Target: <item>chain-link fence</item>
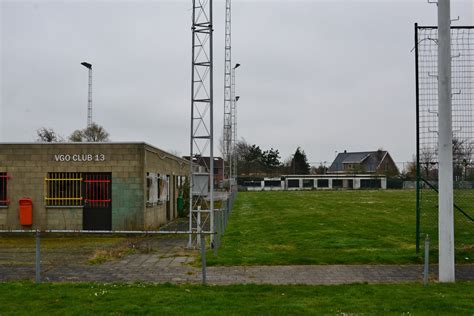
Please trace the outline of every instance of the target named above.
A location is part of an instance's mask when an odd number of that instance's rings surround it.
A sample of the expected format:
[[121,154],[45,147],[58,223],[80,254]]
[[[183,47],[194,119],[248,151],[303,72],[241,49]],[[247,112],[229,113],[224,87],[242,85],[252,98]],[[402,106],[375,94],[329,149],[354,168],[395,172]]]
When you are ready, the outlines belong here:
[[[451,27],[452,83],[452,111],[453,143],[454,217],[456,257],[473,261],[474,245],[474,150],[474,27],[470,26]],[[438,90],[438,32],[437,27],[429,26],[419,26],[415,24],[415,50],[417,126],[417,166],[416,247],[418,252],[420,247],[420,241],[428,234],[436,250],[438,241]]]
[[232,211],[235,199],[237,195],[237,191],[235,190],[228,194],[227,199],[223,200],[220,209],[215,209],[214,222],[215,232],[214,242],[212,246],[217,250],[221,246],[222,238],[225,232],[227,226],[228,220]]
[[[454,203],[454,232],[456,256],[465,262],[470,262],[473,260],[474,248],[474,181],[455,181],[453,193]],[[418,242],[424,238],[424,236],[429,235],[435,250],[437,249],[438,237],[438,185],[437,181],[428,181],[422,178],[419,184],[418,197],[419,208],[418,209],[418,215],[419,229],[417,233]]]

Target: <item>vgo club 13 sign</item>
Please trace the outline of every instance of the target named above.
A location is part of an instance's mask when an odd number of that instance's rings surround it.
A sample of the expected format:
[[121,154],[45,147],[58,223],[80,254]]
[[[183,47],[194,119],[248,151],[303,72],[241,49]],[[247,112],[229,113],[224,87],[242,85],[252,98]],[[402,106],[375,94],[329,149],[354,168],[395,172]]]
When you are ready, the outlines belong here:
[[89,154],[85,153],[87,154],[55,154],[53,159],[57,162],[70,162],[68,161],[77,162],[100,162],[105,161],[105,155],[100,153],[98,154]]

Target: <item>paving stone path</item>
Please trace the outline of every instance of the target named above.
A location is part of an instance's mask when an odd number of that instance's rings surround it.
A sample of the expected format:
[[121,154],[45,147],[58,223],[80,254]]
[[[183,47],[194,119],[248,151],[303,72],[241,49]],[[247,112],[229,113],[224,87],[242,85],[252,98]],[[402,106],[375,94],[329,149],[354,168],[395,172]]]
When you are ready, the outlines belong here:
[[[62,264],[45,264],[42,268],[42,280],[52,282],[72,281],[77,282],[87,281],[108,282],[152,282],[163,283],[168,282],[177,284],[184,283],[202,283],[201,268],[192,265],[197,256],[197,251],[185,250],[186,238],[171,238],[154,241],[154,251],[147,253],[137,253],[126,256],[121,259],[93,265],[82,262]],[[421,281],[423,267],[419,265],[298,265],[294,266],[257,266],[207,267],[207,284],[217,284],[221,285],[234,284],[319,284],[378,283],[393,283]],[[22,262],[13,264],[2,262],[0,266],[0,281],[34,279],[34,262],[28,263]],[[456,270],[456,279],[461,280],[474,280],[474,265],[459,265]],[[437,266],[431,266],[430,279],[435,281],[437,273]]]

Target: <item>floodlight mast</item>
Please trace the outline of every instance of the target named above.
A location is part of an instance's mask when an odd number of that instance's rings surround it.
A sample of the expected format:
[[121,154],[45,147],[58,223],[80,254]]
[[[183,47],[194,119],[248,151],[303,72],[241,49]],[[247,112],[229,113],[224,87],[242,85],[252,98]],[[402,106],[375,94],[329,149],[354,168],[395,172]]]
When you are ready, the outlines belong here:
[[232,72],[231,67],[231,0],[226,0],[225,17],[225,54],[224,77],[224,115],[223,138],[223,152],[224,168],[223,172],[224,176],[224,180],[230,181],[232,177],[232,158],[231,154],[232,148],[232,108],[231,73]]
[[451,73],[451,37],[450,0],[438,0],[438,103],[438,128],[439,136],[438,140],[439,156],[439,249],[439,282],[455,282],[454,248],[454,231],[453,208],[453,170],[452,139],[452,118]]
[[236,189],[237,175],[237,159],[235,150],[236,148],[236,142],[237,136],[236,132],[237,128],[237,120],[236,103],[238,99],[235,95],[235,72],[236,68],[240,67],[240,63],[236,63],[232,69],[231,86],[231,115],[232,129],[231,144],[230,148],[231,148],[230,160],[231,174],[230,183],[232,189]]
[[89,79],[88,80],[88,103],[87,122],[87,127],[89,128],[92,124],[92,66],[91,64],[86,62],[82,62],[81,65],[82,65],[87,68],[88,68]]
[[[189,238],[188,247],[191,248],[198,244],[197,240],[193,244],[193,233],[197,233],[209,227],[211,246],[214,240],[214,165],[213,142],[213,24],[212,1],[193,0],[192,27],[192,63],[191,88],[190,170],[189,215]],[[207,181],[197,181],[198,177],[206,177]]]

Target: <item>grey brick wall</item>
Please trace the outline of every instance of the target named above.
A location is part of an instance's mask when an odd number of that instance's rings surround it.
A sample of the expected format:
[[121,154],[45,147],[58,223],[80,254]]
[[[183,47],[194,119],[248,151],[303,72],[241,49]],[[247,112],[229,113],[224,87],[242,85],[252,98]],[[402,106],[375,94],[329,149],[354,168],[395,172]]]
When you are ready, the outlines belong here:
[[[146,171],[150,170],[164,174],[186,174],[187,169],[185,161],[143,143],[67,143],[45,144],[33,144],[0,144],[0,172],[8,172],[11,178],[8,182],[8,198],[12,201],[8,208],[0,208],[0,227],[4,229],[20,229],[18,214],[19,207],[18,202],[21,197],[30,197],[33,201],[33,228],[48,229],[82,229],[82,208],[53,208],[45,207],[45,178],[49,172],[110,172],[112,176],[112,230],[155,228],[166,222],[166,214],[163,222],[163,208],[145,209]],[[81,159],[82,155],[93,155],[92,161],[72,161]],[[69,161],[65,161],[65,156],[57,155],[69,155]],[[172,197],[172,208],[176,198]],[[103,155],[104,160],[100,161],[102,157],[97,155]]]

